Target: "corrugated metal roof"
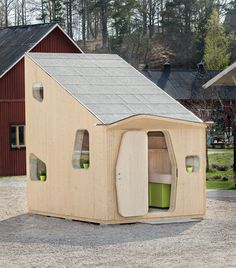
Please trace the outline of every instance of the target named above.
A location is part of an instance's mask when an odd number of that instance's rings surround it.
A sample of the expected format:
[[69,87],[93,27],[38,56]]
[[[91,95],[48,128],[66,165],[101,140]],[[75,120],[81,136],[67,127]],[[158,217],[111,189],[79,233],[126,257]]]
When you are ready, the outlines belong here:
[[35,45],[51,30],[55,27],[55,24],[37,24],[35,25],[17,26],[2,28],[0,28],[0,77],[19,60],[23,56],[25,52],[29,51]]
[[105,124],[113,123],[131,116],[143,114],[154,115],[177,119],[185,120],[195,122],[201,122],[201,120],[188,110],[139,72],[118,56],[109,54],[63,54],[29,53],[30,57],[51,76],[56,80],[75,98],[97,117],[101,121]]

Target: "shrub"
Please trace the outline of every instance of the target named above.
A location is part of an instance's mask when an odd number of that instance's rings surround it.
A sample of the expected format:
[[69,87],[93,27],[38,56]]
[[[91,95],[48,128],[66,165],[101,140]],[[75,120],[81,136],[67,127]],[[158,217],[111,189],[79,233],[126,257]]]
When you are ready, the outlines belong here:
[[214,163],[210,166],[213,168],[219,171],[224,171],[228,170],[229,167],[227,165],[223,165]]

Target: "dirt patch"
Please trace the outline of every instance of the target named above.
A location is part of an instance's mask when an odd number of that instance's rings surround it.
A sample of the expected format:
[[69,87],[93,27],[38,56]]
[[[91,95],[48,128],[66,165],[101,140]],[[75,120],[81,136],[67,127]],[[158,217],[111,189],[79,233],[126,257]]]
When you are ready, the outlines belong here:
[[140,224],[105,226],[40,216],[26,214],[26,192],[24,179],[16,180],[11,179],[6,182],[0,182],[0,267],[109,267],[215,267],[236,267],[236,191],[208,191],[206,218],[200,222],[196,222],[160,225]]

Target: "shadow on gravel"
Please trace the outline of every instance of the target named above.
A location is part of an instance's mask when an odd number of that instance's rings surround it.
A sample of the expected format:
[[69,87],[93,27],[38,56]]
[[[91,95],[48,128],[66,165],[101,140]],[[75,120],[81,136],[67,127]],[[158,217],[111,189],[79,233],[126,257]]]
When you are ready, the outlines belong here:
[[11,243],[9,242],[30,243],[35,243],[55,245],[66,245],[88,247],[94,247],[106,245],[115,245],[123,243],[142,241],[153,240],[170,237],[178,236],[186,230],[194,226],[196,222],[170,224],[162,225],[153,225],[137,223],[138,224],[116,225],[97,225],[76,221],[72,221],[50,217],[27,214],[18,216],[0,222],[0,242],[4,242]]

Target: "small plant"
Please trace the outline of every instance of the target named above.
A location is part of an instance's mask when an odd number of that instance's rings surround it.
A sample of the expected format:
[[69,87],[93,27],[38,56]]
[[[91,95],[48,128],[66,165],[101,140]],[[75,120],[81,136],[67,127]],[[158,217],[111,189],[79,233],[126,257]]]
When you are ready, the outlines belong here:
[[191,165],[187,165],[186,170],[188,173],[192,173],[193,171],[193,166]]
[[46,171],[44,170],[40,170],[39,173],[39,179],[42,181],[46,181]]
[[82,168],[87,169],[89,168],[89,161],[88,160],[84,160],[82,163]]

